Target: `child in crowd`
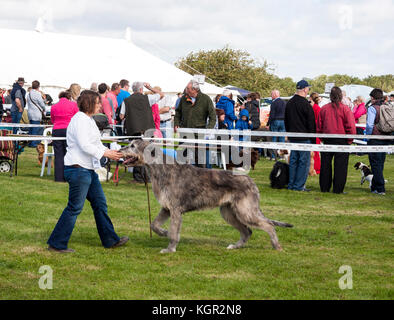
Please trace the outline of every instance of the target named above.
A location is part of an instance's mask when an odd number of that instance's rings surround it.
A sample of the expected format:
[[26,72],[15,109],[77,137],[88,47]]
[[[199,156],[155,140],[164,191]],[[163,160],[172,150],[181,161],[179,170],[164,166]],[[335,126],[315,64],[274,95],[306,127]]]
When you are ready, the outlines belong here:
[[[249,113],[247,109],[243,109],[240,111],[239,118],[236,123],[235,129],[238,130],[248,130],[252,129],[252,122],[253,121],[249,120]],[[239,138],[239,141],[243,141],[243,137],[242,134]]]

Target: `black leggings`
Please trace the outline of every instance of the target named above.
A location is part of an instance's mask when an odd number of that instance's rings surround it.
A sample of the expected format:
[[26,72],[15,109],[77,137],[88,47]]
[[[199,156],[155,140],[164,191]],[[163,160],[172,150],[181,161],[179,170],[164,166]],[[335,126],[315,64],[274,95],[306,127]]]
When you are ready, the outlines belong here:
[[[58,182],[65,182],[64,173],[64,157],[66,153],[66,151],[67,145],[66,140],[54,140],[53,142],[53,146],[55,157],[55,162],[54,160],[55,166],[54,170],[55,174],[55,181]],[[53,138],[54,137],[66,137],[66,130],[68,129],[55,129],[52,133]]]

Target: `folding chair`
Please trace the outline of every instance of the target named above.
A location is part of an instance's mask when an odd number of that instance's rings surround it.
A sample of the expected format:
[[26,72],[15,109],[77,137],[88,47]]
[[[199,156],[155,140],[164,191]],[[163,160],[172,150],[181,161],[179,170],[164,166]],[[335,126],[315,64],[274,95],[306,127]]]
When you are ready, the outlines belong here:
[[[48,145],[52,142],[49,140],[45,140],[43,141],[44,147],[44,151],[42,165],[41,172],[40,176],[42,177],[43,176],[46,164],[46,160],[48,159],[48,162],[47,175],[50,175],[51,173],[51,167],[52,159],[54,156],[54,154],[53,147]],[[45,137],[52,136],[52,128],[46,128],[43,133],[44,138]],[[51,152],[50,150],[51,147]]]

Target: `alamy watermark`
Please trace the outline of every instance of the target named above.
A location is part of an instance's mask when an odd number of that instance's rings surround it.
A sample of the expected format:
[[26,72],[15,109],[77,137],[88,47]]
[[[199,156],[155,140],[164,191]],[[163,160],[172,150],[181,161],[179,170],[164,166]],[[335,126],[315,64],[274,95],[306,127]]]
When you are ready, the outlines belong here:
[[353,28],[353,7],[350,5],[343,5],[338,8],[339,19],[339,26],[341,30],[349,30]]
[[44,265],[39,268],[39,274],[43,274],[43,276],[41,276],[38,282],[39,286],[40,289],[44,290],[51,289],[49,290],[53,289],[53,271],[51,267],[47,265]]
[[342,290],[351,289],[349,290],[353,289],[353,274],[352,269],[351,267],[347,265],[344,265],[340,267],[338,273],[341,274],[345,274],[339,279],[338,284],[340,289]]

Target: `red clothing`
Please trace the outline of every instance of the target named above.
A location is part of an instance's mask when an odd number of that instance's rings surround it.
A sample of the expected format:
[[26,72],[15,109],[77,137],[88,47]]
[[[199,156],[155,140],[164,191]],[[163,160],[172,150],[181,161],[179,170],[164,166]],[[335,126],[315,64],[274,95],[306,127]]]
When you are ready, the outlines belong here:
[[61,98],[58,103],[54,104],[51,108],[51,121],[54,126],[53,125],[53,130],[60,129],[66,129],[71,119],[79,110],[76,102],[72,101],[69,100],[65,98]]
[[155,134],[154,132],[155,137],[162,137],[162,134],[160,130],[160,115],[158,103],[156,103],[152,105],[152,112],[153,118],[155,125]]
[[359,118],[363,115],[367,113],[366,106],[365,108],[365,103],[361,103],[353,108],[353,112],[356,123],[359,123]]
[[[320,154],[318,151],[314,151],[314,168],[317,174],[320,174],[321,162],[320,158]],[[317,127],[317,123],[319,112],[320,114],[321,109],[319,105],[315,103],[312,108],[314,112],[316,125]],[[321,142],[319,138],[316,138],[316,144],[320,144]]]
[[101,96],[102,111],[107,117],[108,118],[109,124],[114,124],[113,121],[113,117],[112,119],[113,113],[112,108],[107,98],[108,97],[103,97]]
[[[329,103],[322,107],[318,116],[317,127],[317,133],[340,134],[356,134],[356,130],[354,117],[352,112],[349,107],[341,103],[340,103],[338,108],[331,103]],[[348,143],[351,144],[353,139],[349,139]]]

